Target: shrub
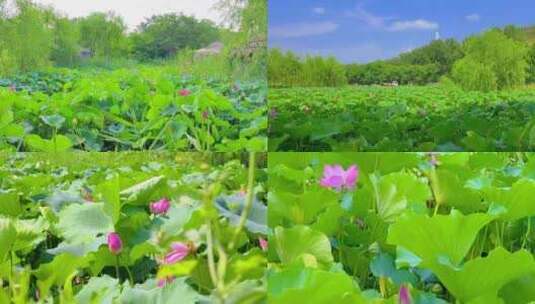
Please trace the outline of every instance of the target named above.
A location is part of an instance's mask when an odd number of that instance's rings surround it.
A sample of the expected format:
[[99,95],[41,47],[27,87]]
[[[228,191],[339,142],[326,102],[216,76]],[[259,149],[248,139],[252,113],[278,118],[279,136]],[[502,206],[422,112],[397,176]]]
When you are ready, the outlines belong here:
[[341,86],[348,83],[344,66],[333,57],[324,58],[320,56],[308,56],[301,58],[290,51],[283,53],[278,49],[270,49],[268,57],[268,79],[271,87],[282,87],[303,86],[308,87],[337,86]]
[[219,31],[215,25],[210,21],[204,20],[198,20],[193,17],[174,14],[169,14],[153,16],[140,25],[138,29],[139,32],[132,36],[132,43],[135,56],[139,59],[144,60],[173,57],[181,50],[186,48],[197,49],[206,46],[219,38]]
[[469,38],[465,41],[463,47],[467,56],[455,64],[452,74],[454,80],[462,87],[466,89],[476,90],[505,89],[525,84],[526,80],[526,72],[528,65],[526,60],[527,56],[527,49],[523,43],[507,37],[501,30],[494,29],[486,32],[482,35]]
[[535,83],[535,45],[533,45],[530,50],[528,56],[528,61],[527,78],[527,82],[530,83]]
[[455,63],[452,73],[452,79],[464,89],[467,90],[476,90],[485,91],[496,90],[498,86],[496,75],[491,66],[476,60],[472,56],[468,56]]
[[379,61],[363,65],[353,64],[346,66],[346,72],[349,83],[352,84],[368,85],[388,83],[396,81],[400,84],[419,84],[419,85],[436,82],[439,80],[440,75],[438,66],[434,64],[428,64],[422,65],[410,64],[394,63],[383,61]]

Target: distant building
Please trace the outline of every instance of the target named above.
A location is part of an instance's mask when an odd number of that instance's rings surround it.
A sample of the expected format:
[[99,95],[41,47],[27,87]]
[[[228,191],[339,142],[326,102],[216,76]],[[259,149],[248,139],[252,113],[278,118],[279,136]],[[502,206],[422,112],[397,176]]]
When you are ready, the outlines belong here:
[[441,38],[440,34],[437,30],[435,33],[435,40],[440,40]]
[[84,48],[79,51],[79,57],[82,59],[88,59],[92,57],[93,56],[93,52],[90,50],[92,49]]
[[223,49],[224,45],[222,42],[216,41],[218,42],[214,42],[207,47],[196,50],[194,55],[195,59],[202,58],[213,55],[217,55],[221,53]]

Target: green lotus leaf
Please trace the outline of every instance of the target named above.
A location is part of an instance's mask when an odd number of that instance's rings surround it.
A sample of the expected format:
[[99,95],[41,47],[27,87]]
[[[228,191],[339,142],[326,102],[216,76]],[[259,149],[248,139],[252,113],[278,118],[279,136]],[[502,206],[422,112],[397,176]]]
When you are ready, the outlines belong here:
[[358,288],[351,278],[344,273],[336,272],[331,272],[317,269],[295,267],[270,274],[268,278],[268,293],[269,303],[278,304],[303,303],[320,304],[334,302],[332,303],[362,304],[367,303],[362,297]]
[[43,298],[46,298],[50,288],[53,286],[61,286],[72,274],[72,273],[85,264],[85,259],[66,253],[55,256],[51,262],[40,265],[38,269],[34,271],[34,274],[37,279],[37,285],[39,288],[40,293]]
[[404,172],[398,172],[379,177],[371,174],[370,178],[374,191],[377,211],[380,217],[387,222],[393,222],[408,208],[412,206],[425,205],[425,202],[431,197],[431,193],[427,184],[412,174]]
[[283,264],[291,264],[299,261],[304,258],[308,258],[312,257],[314,261],[325,266],[332,264],[333,260],[331,249],[331,245],[326,235],[320,232],[314,230],[307,226],[295,226],[291,228],[276,227],[275,230],[273,239],[275,248],[279,258]]
[[0,244],[3,244],[0,247],[0,263],[6,260],[12,249],[16,241],[17,233],[12,220],[0,217]]
[[83,204],[72,204],[63,209],[58,215],[59,221],[56,227],[67,243],[72,244],[88,244],[94,242],[97,237],[108,233],[114,231],[114,228],[112,219],[104,210],[104,204],[100,203],[87,203]]
[[436,264],[440,258],[446,257],[454,265],[459,265],[470,249],[480,229],[493,220],[493,217],[487,214],[477,214],[464,215],[459,212],[454,210],[450,215],[438,215],[431,217],[424,215],[411,214],[402,218],[397,222],[391,225],[388,233],[387,242],[390,244],[400,246],[408,250],[418,256],[422,261],[420,266],[425,267],[429,267]]
[[80,304],[92,304],[96,303],[109,304],[113,304],[115,299],[119,297],[120,293],[120,288],[118,280],[110,277],[110,276],[105,275],[100,277],[92,277],[82,289],[77,293],[75,297],[76,301]]
[[441,281],[458,300],[465,302],[475,300],[482,296],[488,296],[496,298],[500,289],[508,283],[530,274],[535,273],[535,262],[532,256],[529,252],[522,250],[512,253],[500,247],[498,247],[489,253],[488,257],[479,257],[466,262],[459,268],[453,268],[449,265],[439,264],[433,265],[432,269]]

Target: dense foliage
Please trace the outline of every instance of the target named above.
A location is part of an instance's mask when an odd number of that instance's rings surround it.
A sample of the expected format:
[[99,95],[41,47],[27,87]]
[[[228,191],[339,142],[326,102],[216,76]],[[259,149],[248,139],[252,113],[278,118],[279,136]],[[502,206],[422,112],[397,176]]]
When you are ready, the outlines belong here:
[[47,154],[22,154],[0,155],[0,303],[163,303],[256,303],[265,300],[266,238],[267,230],[265,196],[266,175],[262,162],[256,162],[253,156],[244,164],[236,157],[209,157],[198,154],[103,153]]
[[534,43],[529,51],[528,58],[528,66],[527,79],[528,83],[535,83],[535,45]]
[[460,43],[453,39],[446,39],[444,40],[435,40],[427,45],[415,49],[409,52],[403,53],[399,55],[398,62],[403,63],[417,65],[427,65],[432,64],[437,65],[438,68],[437,75],[444,75],[450,72],[455,62],[464,56],[464,52]]
[[438,82],[440,76],[439,67],[435,64],[405,64],[393,63],[386,61],[378,61],[376,62],[364,65],[352,64],[346,66],[346,72],[349,84],[371,85],[376,84],[388,84],[395,83],[403,85],[410,84],[424,85],[430,83]]
[[266,86],[264,82],[236,82],[205,78],[194,78],[180,75],[170,68],[149,66],[109,71],[89,70],[85,71],[67,70],[45,73],[31,73],[0,81],[0,150],[54,152],[60,152],[76,149],[88,151],[149,150],[198,151],[264,151],[267,144],[266,135],[267,124],[266,109]]
[[167,14],[152,17],[139,26],[139,32],[134,34],[132,38],[134,53],[136,57],[142,59],[167,58],[174,56],[178,50],[189,48],[190,49],[198,49],[206,46],[215,41],[219,38],[219,31],[212,22],[205,20],[199,21],[192,17],[183,15],[171,14]]
[[528,88],[485,93],[475,91],[467,92],[455,87],[444,85],[433,86],[403,86],[391,88],[378,86],[358,86],[338,88],[309,88],[271,89],[268,96],[270,109],[269,144],[269,151],[452,151],[535,151],[535,90]]
[[362,64],[352,63],[342,67],[335,59],[310,56],[301,57],[290,51],[284,53],[278,49],[271,49],[269,53],[269,63],[268,78],[272,87],[329,87],[349,84],[368,85],[377,84],[381,85],[394,83],[403,85],[410,84],[422,85],[436,83],[444,77],[448,77],[465,90],[478,90],[485,91],[514,88],[535,81],[534,70],[535,54],[526,34],[529,30],[510,25],[502,29],[491,29],[479,35],[470,36],[461,43],[453,39],[435,40],[423,46],[401,54],[395,58]]
[[335,86],[341,86],[347,84],[347,80],[343,65],[337,61],[334,57],[324,58],[320,56],[309,56],[302,58],[290,51],[284,53],[278,49],[270,49],[268,57],[268,80],[270,87],[287,87],[300,86],[304,87]]
[[79,26],[79,42],[81,47],[86,48],[90,51],[91,56],[104,59],[109,61],[113,58],[123,57],[128,54],[128,43],[126,35],[127,28],[121,17],[111,13],[94,13],[77,21],[72,26]]
[[449,74],[455,62],[463,57],[464,53],[462,47],[456,40],[450,39],[444,40],[435,40],[427,45],[399,55],[399,57],[390,60],[378,61],[366,64],[350,64],[346,66],[346,71],[349,83],[365,85],[390,83],[395,82],[399,84],[417,84],[422,85],[437,82],[443,76]]
[[535,189],[535,155],[519,153],[464,153],[442,154],[385,153],[274,153],[270,155],[269,172],[270,191],[268,197],[269,247],[268,295],[271,303],[419,303],[499,303],[522,304],[534,301],[533,283],[535,279],[535,241],[532,196]]
[[465,89],[470,90],[478,90],[487,91],[499,89],[508,89],[526,84],[527,59],[527,48],[523,43],[508,37],[499,30],[491,30],[479,36],[471,37],[466,40],[463,46],[466,56],[455,63],[451,77],[458,84]]
[[[135,29],[128,29],[121,16],[113,12],[96,12],[86,16],[72,19],[59,14],[53,6],[43,6],[35,3],[31,0],[17,0],[10,6],[6,0],[1,0],[0,5],[0,76],[11,76],[17,73],[41,70],[50,66],[75,67],[90,65],[109,68],[122,67],[135,61],[170,62],[179,65],[200,65],[220,74],[237,79],[264,79],[266,62],[265,40],[267,29],[267,0],[242,0],[237,6],[222,0],[219,9],[232,14],[233,18],[232,28],[218,25],[208,20],[201,20],[178,13],[155,15],[147,19]],[[223,43],[224,48],[220,54],[199,58],[193,56],[193,51],[207,46],[216,40]]]

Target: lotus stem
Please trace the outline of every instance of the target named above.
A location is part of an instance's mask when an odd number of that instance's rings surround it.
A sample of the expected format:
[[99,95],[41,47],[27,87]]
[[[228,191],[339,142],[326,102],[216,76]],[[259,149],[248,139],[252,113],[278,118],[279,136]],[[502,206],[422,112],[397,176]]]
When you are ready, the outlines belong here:
[[115,266],[116,278],[120,281],[119,263],[119,257],[120,256],[116,255],[116,261]]
[[237,228],[229,244],[229,248],[231,251],[234,247],[240,232],[242,231],[244,227],[250,211],[252,207],[253,199],[254,195],[253,190],[254,186],[255,164],[256,163],[255,158],[256,154],[253,152],[249,152],[249,158],[248,179],[246,203],[241,215],[239,223]]

